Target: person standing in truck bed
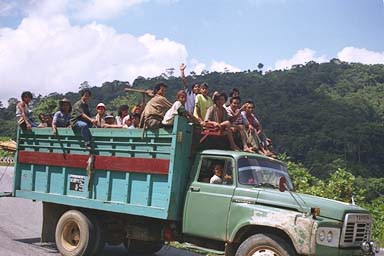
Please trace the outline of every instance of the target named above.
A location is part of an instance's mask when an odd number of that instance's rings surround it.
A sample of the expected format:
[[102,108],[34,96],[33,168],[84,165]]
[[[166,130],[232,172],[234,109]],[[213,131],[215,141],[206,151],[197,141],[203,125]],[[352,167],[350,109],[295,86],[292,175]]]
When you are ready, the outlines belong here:
[[158,129],[158,128],[162,127],[162,121],[167,110],[171,108],[172,103],[167,100],[165,96],[166,92],[168,86],[164,83],[160,83],[155,85],[153,92],[155,95],[147,104],[144,109],[141,117],[140,126],[142,128]]
[[92,137],[89,129],[94,125],[97,125],[97,120],[92,118],[91,119],[91,114],[89,108],[88,103],[92,94],[90,90],[86,88],[80,91],[81,99],[73,105],[73,110],[71,116],[71,124],[74,130],[80,132],[83,139],[85,145],[87,149],[91,149],[92,147],[91,141]]

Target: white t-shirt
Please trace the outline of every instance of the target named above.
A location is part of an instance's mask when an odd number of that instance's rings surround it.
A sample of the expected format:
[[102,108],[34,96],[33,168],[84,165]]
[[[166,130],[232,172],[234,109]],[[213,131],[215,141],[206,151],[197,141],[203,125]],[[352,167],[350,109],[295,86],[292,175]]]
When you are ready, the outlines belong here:
[[213,184],[221,184],[223,183],[222,178],[216,175],[213,175],[210,180],[210,183]]
[[163,119],[162,122],[163,125],[173,125],[174,118],[177,114],[178,116],[178,109],[182,106],[183,106],[180,101],[176,101],[172,106],[165,114]]

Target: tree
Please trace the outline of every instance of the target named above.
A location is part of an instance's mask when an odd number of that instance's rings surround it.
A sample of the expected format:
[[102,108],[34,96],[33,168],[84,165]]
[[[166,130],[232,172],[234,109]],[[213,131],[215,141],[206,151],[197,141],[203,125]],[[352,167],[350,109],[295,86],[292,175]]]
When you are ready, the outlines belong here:
[[90,88],[90,86],[88,82],[89,81],[85,81],[80,84],[79,89],[80,91],[87,88]]
[[258,66],[257,66],[260,71],[263,69],[264,65],[265,64],[259,63]]

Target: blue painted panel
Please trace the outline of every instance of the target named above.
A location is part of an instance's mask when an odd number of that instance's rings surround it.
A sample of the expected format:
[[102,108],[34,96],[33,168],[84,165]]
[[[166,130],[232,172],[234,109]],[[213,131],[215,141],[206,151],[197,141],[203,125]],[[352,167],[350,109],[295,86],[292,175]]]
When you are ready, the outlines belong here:
[[125,203],[126,202],[127,194],[127,190],[126,173],[118,172],[111,172],[111,188],[110,186],[111,195],[110,200],[112,201]]
[[46,166],[36,165],[33,167],[33,171],[35,176],[35,182],[34,191],[41,192],[46,192],[47,190],[47,184],[48,184]]
[[32,183],[33,177],[31,169],[32,165],[20,164],[16,170],[20,172],[21,173],[20,178],[20,189],[23,190],[32,191]]
[[147,176],[147,174],[137,173],[131,173],[130,178],[130,183],[131,181],[130,188],[131,186],[130,197],[130,202],[131,204],[147,206],[148,197]]
[[151,205],[157,207],[166,208],[168,204],[169,197],[169,193],[168,176],[162,175],[153,175],[152,180],[152,196]]
[[108,177],[107,172],[103,171],[96,171],[94,175],[94,185],[93,194],[94,192],[93,198],[103,201],[108,201],[108,197],[109,181]]
[[64,177],[63,170],[61,167],[57,167],[51,166],[49,168],[50,177],[49,175],[50,180],[49,183],[50,184],[49,189],[49,193],[62,194],[64,190]]

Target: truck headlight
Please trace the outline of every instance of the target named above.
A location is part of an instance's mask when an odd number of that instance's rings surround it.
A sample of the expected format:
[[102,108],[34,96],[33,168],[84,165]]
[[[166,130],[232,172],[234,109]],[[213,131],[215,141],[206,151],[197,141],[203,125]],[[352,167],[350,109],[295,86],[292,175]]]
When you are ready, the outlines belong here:
[[320,241],[324,241],[325,237],[325,231],[323,230],[319,232],[319,239]]
[[340,234],[340,229],[338,228],[323,227],[319,227],[319,228],[317,232],[316,240],[317,244],[322,245],[333,247],[337,247],[339,246]]

